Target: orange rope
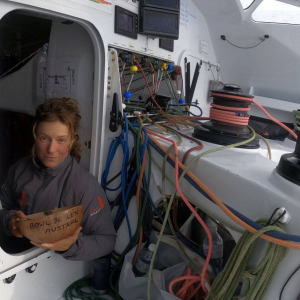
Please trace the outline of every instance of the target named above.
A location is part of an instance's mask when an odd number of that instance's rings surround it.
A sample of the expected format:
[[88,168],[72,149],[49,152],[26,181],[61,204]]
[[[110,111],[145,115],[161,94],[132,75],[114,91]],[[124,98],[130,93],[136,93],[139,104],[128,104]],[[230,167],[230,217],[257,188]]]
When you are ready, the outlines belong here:
[[[158,137],[172,143],[174,148],[175,158],[175,184],[176,190],[179,194],[186,205],[198,221],[202,226],[207,235],[209,243],[209,246],[207,256],[202,270],[201,279],[201,286],[203,290],[206,294],[208,293],[207,289],[205,285],[205,275],[208,267],[212,252],[212,237],[211,233],[209,229],[203,220],[188,200],[183,193],[179,185],[179,164],[180,164],[178,156],[178,149],[177,144],[174,140],[167,138],[152,131],[148,129],[147,128],[147,132],[150,134]],[[150,139],[154,138],[149,135]]]
[[233,99],[237,100],[248,101],[252,102],[253,100],[253,98],[245,97],[241,96],[233,95],[218,93],[212,93],[211,95],[213,96],[225,98]]
[[[243,101],[247,101],[252,103],[262,110],[271,120],[283,128],[287,131],[297,140],[297,134],[292,130],[281,122],[270,115],[264,107],[262,106],[252,98],[234,95],[218,93],[213,93],[210,95],[214,96],[224,98],[239,100]],[[228,121],[223,121],[229,123],[231,123]],[[238,108],[237,111],[239,110]]]
[[210,110],[210,118],[214,120],[232,124],[241,125],[247,126],[249,122],[249,115],[245,116],[241,115],[243,116],[236,115],[236,113],[232,111],[223,111],[212,107]]
[[[252,233],[256,233],[258,230],[254,228],[242,220],[229,210],[215,194],[201,181],[190,171],[187,171],[187,175],[210,197],[214,203],[218,205],[226,215],[230,217],[233,221],[240,225],[245,229]],[[289,248],[300,250],[300,244],[298,243],[283,240],[263,234],[260,237],[270,242]],[[154,138],[149,135],[149,138],[165,153],[167,153],[167,149],[162,145]],[[171,160],[175,163],[175,158],[173,154],[169,153],[168,155]],[[179,162],[179,167],[183,170],[185,170],[185,166]]]
[[282,123],[273,117],[267,112],[265,108],[263,108],[260,104],[253,100],[253,104],[260,108],[271,120],[285,129],[297,140],[297,136],[298,137],[296,133],[292,131],[292,130]]
[[250,111],[250,107],[236,107],[236,108],[224,106],[218,105],[214,103],[211,103],[211,105],[212,107],[224,110],[237,111]]
[[[183,300],[189,300],[196,296],[196,294],[199,294],[200,292],[201,285],[199,284],[196,286],[194,285],[200,281],[200,277],[198,275],[192,274],[192,272],[191,268],[187,268],[187,269],[182,277],[177,278],[173,280],[169,283],[169,292],[173,295],[174,295]],[[177,282],[178,284],[178,288],[176,293],[174,293],[173,288],[173,287]],[[208,274],[207,275],[206,273],[205,278],[209,285],[210,285],[210,280]],[[204,299],[204,297],[201,298]]]

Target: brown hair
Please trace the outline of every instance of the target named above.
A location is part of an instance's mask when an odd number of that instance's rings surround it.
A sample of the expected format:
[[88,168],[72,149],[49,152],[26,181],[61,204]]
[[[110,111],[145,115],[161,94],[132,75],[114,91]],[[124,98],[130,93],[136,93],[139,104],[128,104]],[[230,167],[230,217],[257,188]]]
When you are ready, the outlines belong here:
[[[33,126],[33,134],[36,138],[36,129],[38,125],[42,122],[50,122],[59,121],[68,126],[70,130],[71,134],[71,139],[73,142],[72,146],[70,150],[70,155],[74,157],[78,163],[81,157],[81,145],[78,139],[78,134],[77,134],[79,127],[81,118],[77,101],[71,98],[50,98],[36,108],[35,122]],[[34,144],[32,151],[33,156],[35,156],[35,146]]]

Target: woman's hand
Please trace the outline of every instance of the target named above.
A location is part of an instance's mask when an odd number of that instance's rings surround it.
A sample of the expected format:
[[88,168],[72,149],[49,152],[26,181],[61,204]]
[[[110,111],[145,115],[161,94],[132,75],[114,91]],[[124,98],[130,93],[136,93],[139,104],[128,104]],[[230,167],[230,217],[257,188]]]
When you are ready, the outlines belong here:
[[17,211],[15,215],[11,218],[8,224],[10,232],[16,237],[22,238],[23,236],[19,230],[17,225],[17,221],[22,219],[26,219],[26,215],[21,211]]
[[50,243],[38,243],[31,241],[32,244],[36,246],[41,248],[48,249],[55,251],[67,251],[77,240],[82,228],[80,225],[79,227],[74,233],[74,234],[64,239],[60,240],[56,242]]

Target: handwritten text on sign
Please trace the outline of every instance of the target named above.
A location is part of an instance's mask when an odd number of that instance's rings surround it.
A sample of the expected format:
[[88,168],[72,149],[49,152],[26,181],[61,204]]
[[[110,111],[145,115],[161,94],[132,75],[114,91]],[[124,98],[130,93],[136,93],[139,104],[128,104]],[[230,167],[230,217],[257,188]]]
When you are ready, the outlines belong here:
[[45,233],[50,233],[63,230],[72,225],[72,224],[76,224],[78,221],[77,217],[79,214],[79,210],[78,208],[74,208],[73,210],[66,214],[61,216],[56,216],[51,219],[40,222],[34,222],[34,221],[30,223],[30,229],[32,230],[39,229],[43,228]]

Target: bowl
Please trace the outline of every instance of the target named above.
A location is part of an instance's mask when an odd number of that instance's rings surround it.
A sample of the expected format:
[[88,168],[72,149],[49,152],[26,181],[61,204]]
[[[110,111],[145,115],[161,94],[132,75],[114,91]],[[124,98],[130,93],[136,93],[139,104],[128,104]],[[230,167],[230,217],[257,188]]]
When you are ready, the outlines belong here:
[[72,235],[80,225],[82,220],[84,209],[84,205],[72,205],[74,206],[69,206],[41,212],[29,215],[26,216],[26,219],[17,220],[17,224],[18,228],[22,235],[29,239],[31,241],[39,243],[50,243],[58,241]]

